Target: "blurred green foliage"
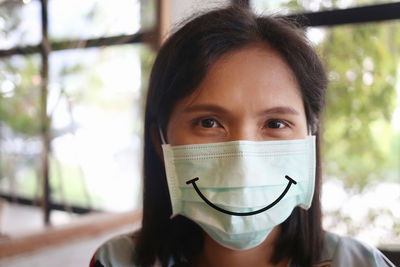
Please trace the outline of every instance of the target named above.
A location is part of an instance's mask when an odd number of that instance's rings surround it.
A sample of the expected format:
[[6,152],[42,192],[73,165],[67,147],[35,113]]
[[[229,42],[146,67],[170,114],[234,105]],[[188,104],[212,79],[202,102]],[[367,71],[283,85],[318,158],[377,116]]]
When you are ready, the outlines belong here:
[[13,56],[12,58],[8,58],[0,60],[0,85],[2,89],[0,92],[0,121],[6,123],[13,131],[26,137],[37,136],[39,132],[40,128],[39,120],[40,116],[40,91],[39,58],[36,56]]
[[[396,87],[399,81],[398,75],[400,39],[400,22],[389,22],[387,23],[361,24],[335,27],[326,29],[324,40],[318,45],[318,49],[323,58],[330,81],[326,98],[326,107],[323,122],[323,146],[324,170],[327,175],[342,178],[348,186],[361,190],[373,180],[377,179],[381,180],[396,179],[399,161],[394,160],[400,151],[399,142],[399,133],[393,130],[392,117],[397,104],[397,96]],[[388,169],[393,169],[393,173],[384,172]]]

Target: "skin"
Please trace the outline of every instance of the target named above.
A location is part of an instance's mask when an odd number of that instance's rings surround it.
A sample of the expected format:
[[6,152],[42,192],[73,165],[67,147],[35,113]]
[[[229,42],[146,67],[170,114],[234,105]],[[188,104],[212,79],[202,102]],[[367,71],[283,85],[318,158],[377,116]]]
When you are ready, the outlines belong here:
[[[177,102],[172,111],[167,128],[167,142],[172,145],[179,145],[248,140],[256,141],[302,139],[307,137],[307,125],[304,106],[298,84],[291,69],[277,51],[265,44],[256,43],[236,51],[224,55],[211,66],[207,75],[193,94]],[[285,259],[277,265],[272,265],[269,261],[273,251],[273,243],[279,236],[279,227],[277,225],[263,243],[254,248],[246,250],[234,250],[226,248],[217,243],[205,233],[205,241],[203,251],[196,262],[195,266],[286,266],[289,259]]]

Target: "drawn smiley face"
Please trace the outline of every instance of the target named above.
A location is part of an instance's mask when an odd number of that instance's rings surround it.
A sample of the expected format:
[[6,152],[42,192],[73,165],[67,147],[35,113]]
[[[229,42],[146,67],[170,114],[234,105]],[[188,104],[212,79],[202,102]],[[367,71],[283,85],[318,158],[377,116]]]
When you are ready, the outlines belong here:
[[200,179],[197,177],[187,181],[186,183],[187,185],[192,184],[194,188],[197,193],[203,200],[205,202],[210,206],[215,209],[221,212],[229,215],[238,216],[249,216],[257,214],[265,211],[271,208],[277,204],[286,194],[289,190],[292,184],[297,184],[297,182],[293,179],[287,175],[286,174],[285,178],[288,179],[288,183],[286,187],[279,197],[270,204],[260,209],[254,211],[248,212],[242,212],[244,213],[229,211],[217,206],[208,200],[201,192],[195,183]]

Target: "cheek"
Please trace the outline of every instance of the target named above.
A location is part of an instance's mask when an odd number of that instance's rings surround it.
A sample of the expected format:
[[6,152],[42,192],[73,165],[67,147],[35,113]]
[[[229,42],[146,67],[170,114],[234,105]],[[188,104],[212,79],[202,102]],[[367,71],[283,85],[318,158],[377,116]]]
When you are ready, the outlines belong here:
[[186,128],[187,128],[179,117],[180,116],[171,116],[171,118],[167,126],[167,131],[166,135],[167,139],[167,143],[171,145],[177,145],[190,144],[190,136]]
[[304,118],[303,118],[301,123],[298,128],[298,133],[299,137],[304,138],[306,138],[309,132],[308,131],[308,126],[307,121],[305,116],[304,114]]
[[297,125],[297,129],[296,133],[298,138],[303,138],[307,137],[308,133],[308,125],[307,121],[305,108],[304,103],[300,95],[299,98],[297,102],[296,101],[297,110],[300,112],[299,121]]
[[180,139],[181,138],[182,126],[180,122],[181,120],[179,115],[180,113],[181,105],[178,103],[173,109],[169,117],[169,120],[167,124],[166,131],[165,135],[167,139],[166,141],[168,144],[175,145]]
[[168,122],[166,135],[167,141],[168,144],[175,145],[177,141],[178,139],[179,141],[179,128],[174,119],[172,117],[169,122]]

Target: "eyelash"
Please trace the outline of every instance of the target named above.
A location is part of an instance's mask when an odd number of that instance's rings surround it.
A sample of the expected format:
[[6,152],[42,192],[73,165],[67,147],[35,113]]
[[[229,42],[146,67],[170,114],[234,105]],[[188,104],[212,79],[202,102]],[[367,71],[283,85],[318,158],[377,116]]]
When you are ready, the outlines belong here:
[[[265,130],[265,128],[277,130],[278,129],[280,129],[288,127],[290,128],[291,126],[292,125],[288,122],[284,120],[278,119],[270,119],[266,121],[263,127]],[[205,117],[201,118],[198,118],[193,121],[193,125],[196,126],[200,126],[204,128],[205,129],[209,129],[214,128],[215,125],[214,125],[210,127],[205,127],[201,124],[205,121],[208,120],[213,121],[218,125],[220,126],[221,125],[218,121],[218,120],[212,117]],[[272,123],[278,123],[283,124],[283,127],[268,127],[270,126],[269,124]]]
[[[201,127],[203,126],[202,123],[203,122],[207,120],[214,121],[217,125],[221,125],[218,121],[218,120],[212,117],[204,117],[202,118],[198,118],[193,121],[193,125],[196,126],[201,126]],[[208,129],[213,128],[213,126],[211,127],[204,127],[202,128]]]
[[[264,125],[264,128],[275,129],[281,129],[287,127],[291,128],[289,127],[291,126],[289,122],[279,119],[269,119],[269,121],[268,119]],[[280,123],[284,125],[284,127],[280,128],[281,127],[275,128],[277,127],[269,127],[269,123]]]

